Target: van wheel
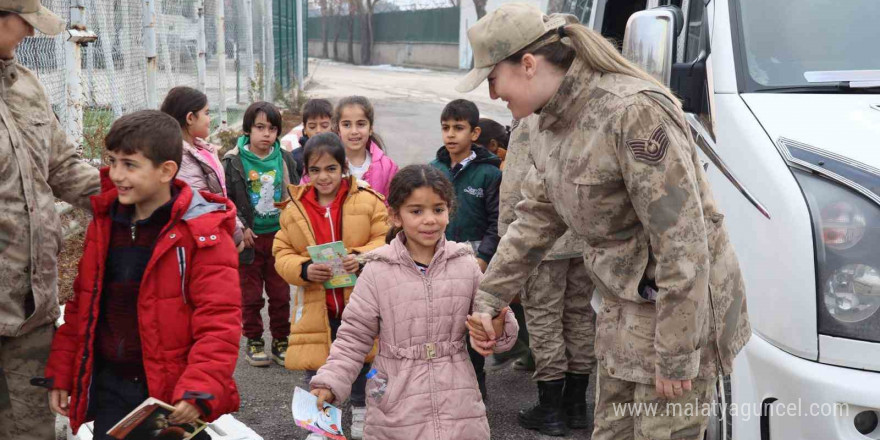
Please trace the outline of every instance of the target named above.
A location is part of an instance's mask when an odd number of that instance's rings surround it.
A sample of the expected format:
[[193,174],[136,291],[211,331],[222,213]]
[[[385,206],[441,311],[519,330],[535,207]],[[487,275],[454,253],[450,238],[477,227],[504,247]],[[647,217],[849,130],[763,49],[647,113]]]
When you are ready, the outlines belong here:
[[[730,376],[722,376],[722,389],[717,390],[715,404],[710,416],[706,433],[704,437],[707,440],[731,440],[733,437],[732,429],[731,406],[731,391]],[[724,403],[727,405],[722,405],[722,392],[724,396]],[[722,414],[726,414],[726,417],[722,418]],[[726,437],[724,428],[726,423]],[[716,388],[719,386],[716,380]]]

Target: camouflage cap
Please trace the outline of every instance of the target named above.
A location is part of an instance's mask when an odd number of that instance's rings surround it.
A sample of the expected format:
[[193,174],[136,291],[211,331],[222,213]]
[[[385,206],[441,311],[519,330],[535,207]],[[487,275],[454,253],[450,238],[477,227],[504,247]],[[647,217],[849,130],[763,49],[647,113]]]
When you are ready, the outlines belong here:
[[507,3],[482,18],[468,30],[468,38],[474,53],[474,68],[456,85],[456,90],[463,93],[471,91],[477,87],[488,77],[495,65],[531,44],[548,32],[566,24],[566,18],[560,15],[548,16],[536,7],[525,3]]
[[41,5],[40,0],[0,0],[0,11],[6,11],[16,13],[20,15],[22,19],[41,32],[48,35],[56,35],[65,29],[66,24],[64,20],[50,10]]

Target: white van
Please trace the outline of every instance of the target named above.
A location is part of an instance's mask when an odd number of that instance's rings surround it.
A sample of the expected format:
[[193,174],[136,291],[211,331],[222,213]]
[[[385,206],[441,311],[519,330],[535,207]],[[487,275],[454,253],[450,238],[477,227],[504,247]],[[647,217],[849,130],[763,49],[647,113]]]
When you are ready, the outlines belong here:
[[657,9],[659,1],[593,0],[589,24],[607,36],[622,38],[624,54],[667,83],[681,97],[716,198],[722,208],[745,278],[753,336],[739,357],[727,385],[728,419],[714,418],[707,439],[880,439],[880,134],[880,0],[675,0]]

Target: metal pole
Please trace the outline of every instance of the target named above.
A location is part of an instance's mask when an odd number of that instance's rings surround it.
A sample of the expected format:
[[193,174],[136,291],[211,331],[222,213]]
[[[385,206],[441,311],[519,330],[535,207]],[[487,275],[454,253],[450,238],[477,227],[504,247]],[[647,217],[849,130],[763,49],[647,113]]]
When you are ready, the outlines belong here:
[[[67,133],[75,141],[77,152],[81,155],[83,151],[84,138],[83,133],[83,104],[82,63],[82,53],[80,44],[72,41],[67,41],[66,60],[67,86]],[[85,8],[83,0],[72,0],[70,8],[70,28],[85,28],[86,24],[85,13]]]
[[146,85],[147,107],[154,109],[158,108],[158,98],[157,79],[158,71],[157,48],[155,0],[144,0],[144,11],[143,15],[144,33],[144,47],[146,62]]
[[264,50],[264,67],[263,71],[264,83],[264,100],[270,102],[274,102],[274,88],[275,82],[274,78],[275,70],[275,53],[274,40],[273,17],[273,0],[264,0],[265,7],[263,20],[264,26],[264,40],[263,44]]
[[236,74],[236,104],[241,102],[240,92],[241,92],[240,82],[241,78],[240,71],[240,63],[241,65],[240,55],[237,44],[235,44],[234,61],[235,68]]
[[249,100],[255,98],[253,87],[256,79],[253,38],[253,5],[252,0],[243,0],[244,27],[245,39],[244,43],[247,57],[245,61],[246,63],[248,82],[248,94]]
[[226,65],[225,32],[225,0],[216,0],[217,4],[217,46],[219,93],[219,109],[221,121],[220,128],[224,130],[227,126],[226,86]]
[[294,0],[296,3],[297,27],[297,56],[296,65],[297,88],[302,91],[304,80],[304,60],[307,59],[304,53],[304,30],[306,18],[304,15],[302,0]]
[[197,61],[198,81],[198,87],[204,94],[206,91],[206,45],[205,22],[205,6],[204,1],[199,2],[198,15],[198,24],[199,28],[197,44],[198,57]]

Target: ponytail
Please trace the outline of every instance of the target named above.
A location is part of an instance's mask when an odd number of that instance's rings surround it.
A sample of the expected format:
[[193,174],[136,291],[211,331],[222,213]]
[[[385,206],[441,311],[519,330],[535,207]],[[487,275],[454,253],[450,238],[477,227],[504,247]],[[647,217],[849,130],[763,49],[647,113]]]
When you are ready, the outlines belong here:
[[[587,68],[595,72],[620,74],[644,80],[657,88],[665,95],[680,109],[681,102],[665,85],[623,56],[612,43],[597,32],[577,22],[576,17],[565,15],[571,17],[566,25],[548,32],[525,48],[507,58],[506,61],[518,63],[525,54],[541,55],[550,63],[566,71],[577,57]],[[549,20],[550,16],[544,19]]]
[[403,229],[401,227],[391,226],[387,232],[385,240],[386,244],[390,244]]

